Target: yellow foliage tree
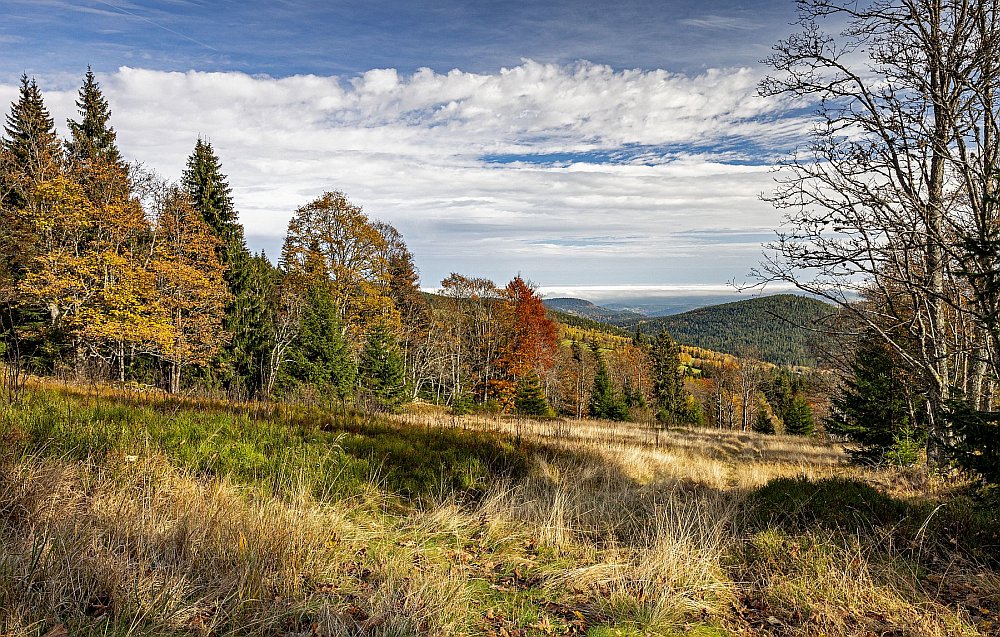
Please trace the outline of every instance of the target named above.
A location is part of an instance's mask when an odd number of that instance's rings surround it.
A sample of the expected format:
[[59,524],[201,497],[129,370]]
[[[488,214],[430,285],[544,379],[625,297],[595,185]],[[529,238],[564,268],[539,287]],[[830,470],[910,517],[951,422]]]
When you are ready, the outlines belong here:
[[315,200],[297,209],[289,224],[282,255],[285,266],[291,274],[303,273],[309,276],[325,276],[330,280],[332,293],[346,333],[356,346],[362,342],[368,326],[385,325],[399,333],[400,316],[390,295],[390,275],[387,258],[389,252],[386,238],[379,229],[364,213],[361,207],[349,202],[341,191],[325,193]]
[[228,293],[216,249],[219,242],[198,211],[194,209],[188,196],[173,186],[164,193],[159,203],[154,231],[155,247],[151,270],[155,273],[159,300],[171,323],[170,339],[161,356],[170,364],[169,388],[172,393],[180,390],[182,370],[187,366],[207,364],[226,341],[226,334],[222,325]]

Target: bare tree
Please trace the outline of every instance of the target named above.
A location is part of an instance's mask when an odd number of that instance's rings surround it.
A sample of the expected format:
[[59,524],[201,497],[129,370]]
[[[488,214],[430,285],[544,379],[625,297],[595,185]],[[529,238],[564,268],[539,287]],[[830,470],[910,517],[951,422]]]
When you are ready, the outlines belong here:
[[[940,411],[953,386],[964,386],[978,405],[986,371],[996,372],[996,312],[998,304],[997,233],[998,208],[993,195],[998,145],[996,120],[997,0],[798,0],[801,32],[778,43],[768,63],[779,73],[760,84],[762,95],[801,97],[816,106],[818,118],[809,146],[779,165],[776,191],[767,198],[786,213],[784,227],[756,275],[763,281],[784,281],[834,302],[853,317],[858,330],[875,330],[919,376],[927,394],[926,416],[935,440],[947,437]],[[845,25],[837,37],[823,32],[820,23]]]
[[741,429],[745,432],[751,430],[760,403],[759,396],[761,387],[768,376],[768,369],[766,365],[758,360],[759,354],[752,351],[742,352],[736,363],[734,385],[739,395],[741,418]]

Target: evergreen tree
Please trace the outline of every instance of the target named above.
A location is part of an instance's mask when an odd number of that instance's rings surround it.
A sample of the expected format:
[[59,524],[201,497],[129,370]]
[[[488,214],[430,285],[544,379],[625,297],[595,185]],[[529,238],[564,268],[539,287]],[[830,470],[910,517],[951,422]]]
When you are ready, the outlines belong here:
[[640,388],[631,383],[626,379],[625,385],[623,391],[623,399],[627,407],[631,408],[644,409],[647,407],[646,399]]
[[344,341],[341,321],[328,286],[324,281],[314,281],[306,291],[305,300],[296,338],[288,349],[288,364],[285,369],[288,379],[311,384],[320,390],[342,400],[349,396],[354,385],[356,370],[349,349]]
[[67,120],[71,136],[66,145],[67,155],[71,164],[77,166],[90,163],[119,166],[123,163],[116,141],[116,132],[109,124],[111,113],[109,106],[91,69],[89,66],[76,103],[80,116],[80,121]]
[[849,375],[839,393],[832,398],[833,412],[826,423],[827,430],[860,444],[860,448],[852,454],[857,460],[880,463],[895,446],[898,438],[911,434],[912,426],[905,382],[901,370],[893,358],[892,353],[882,339],[870,338],[863,341],[855,353]]
[[521,376],[518,381],[515,397],[515,407],[518,414],[532,416],[552,416],[553,412],[546,399],[543,387],[537,373],[533,371],[529,371]]
[[784,419],[785,432],[790,435],[800,435],[806,436],[814,434],[814,421],[812,411],[807,401],[801,395],[796,395],[792,399],[788,409],[784,415]]
[[220,240],[227,244],[224,249],[239,248],[243,243],[243,229],[239,222],[232,198],[232,192],[226,177],[222,172],[221,163],[210,143],[199,137],[182,176],[182,184],[194,202],[195,206]]
[[233,397],[244,398],[264,394],[273,328],[271,324],[273,296],[277,283],[278,274],[264,253],[249,258],[244,277],[240,278],[241,286],[239,296],[233,297],[227,309],[227,314],[231,339],[223,354],[227,375],[227,386]]
[[61,144],[55,130],[53,120],[46,108],[35,80],[22,75],[18,100],[12,103],[6,122],[0,156],[0,254],[14,282],[22,275],[24,269],[37,252],[37,237],[32,235],[25,208],[33,197],[37,184],[60,175],[63,162]]
[[391,412],[395,411],[406,401],[407,393],[404,364],[397,344],[386,327],[379,326],[370,331],[359,364],[359,380],[362,391],[376,409]]
[[237,395],[260,389],[259,379],[263,376],[260,348],[267,335],[267,303],[261,292],[262,277],[268,276],[261,260],[252,256],[246,246],[243,228],[238,219],[227,178],[222,172],[221,163],[210,143],[199,138],[188,160],[182,181],[195,206],[218,240],[218,257],[225,269],[224,277],[232,300],[227,305],[223,327],[231,336],[230,344],[220,352],[217,362],[227,389]]
[[793,380],[788,370],[784,368],[780,368],[775,371],[770,383],[765,386],[764,391],[767,400],[772,407],[779,418],[784,419],[784,415],[790,408],[795,391],[793,387]]
[[591,418],[624,421],[629,419],[628,409],[624,402],[614,389],[606,363],[596,343],[592,347],[597,365],[589,406],[589,410]]
[[[953,430],[954,435],[949,450],[958,466],[977,475],[983,482],[994,486],[1000,484],[1000,413],[977,410],[961,395],[948,401],[945,414]],[[906,450],[900,439],[895,446],[894,453]],[[913,449],[913,460],[917,450]]]
[[644,349],[648,347],[650,343],[648,338],[642,330],[643,323],[641,321],[637,323],[632,339],[632,344],[640,349]]
[[771,416],[768,412],[764,405],[759,405],[756,416],[752,426],[753,431],[764,434],[774,434],[775,432],[774,423]]
[[683,422],[687,404],[687,393],[684,387],[679,358],[680,348],[667,332],[663,330],[655,339],[652,346],[653,378],[653,398],[657,421],[664,425],[674,425]]
[[15,208],[25,205],[30,191],[35,185],[60,174],[63,164],[62,144],[56,132],[53,119],[45,105],[40,91],[34,79],[29,80],[27,75],[22,75],[18,100],[12,104],[4,129],[5,135],[3,140],[5,165],[2,172],[6,203]]
[[62,145],[55,130],[54,124],[35,80],[22,75],[18,98],[11,106],[0,142],[0,315],[0,335],[17,340],[17,347],[11,347],[11,351],[17,350],[27,358],[42,357],[31,364],[49,367],[64,345],[54,333],[44,334],[50,321],[47,312],[24,306],[18,287],[42,250],[36,222],[45,216],[39,204],[38,185],[61,175],[63,167]]

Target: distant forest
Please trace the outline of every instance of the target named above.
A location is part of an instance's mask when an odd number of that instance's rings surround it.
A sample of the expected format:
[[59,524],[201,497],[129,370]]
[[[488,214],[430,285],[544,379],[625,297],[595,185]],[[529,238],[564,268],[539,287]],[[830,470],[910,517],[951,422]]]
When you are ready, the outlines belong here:
[[828,346],[827,337],[819,330],[821,321],[836,312],[836,308],[819,300],[798,295],[782,294],[751,299],[707,307],[671,316],[626,321],[618,324],[625,330],[634,330],[637,324],[644,333],[654,335],[665,329],[680,343],[697,347],[751,357],[779,365],[805,366],[814,367],[819,365]]
[[790,294],[782,294],[708,306],[683,313],[661,317],[645,317],[634,312],[614,310],[580,299],[561,298],[546,299],[545,303],[554,319],[568,325],[625,336],[633,336],[637,329],[651,338],[665,330],[682,345],[754,358],[778,365],[812,367],[821,366],[828,347],[828,337],[820,323],[836,311],[833,306],[810,297]]

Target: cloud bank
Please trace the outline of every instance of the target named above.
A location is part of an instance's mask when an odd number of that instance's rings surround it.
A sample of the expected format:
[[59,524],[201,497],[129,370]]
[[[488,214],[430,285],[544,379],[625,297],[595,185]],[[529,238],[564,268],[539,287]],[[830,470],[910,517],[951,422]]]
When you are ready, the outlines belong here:
[[[170,177],[178,177],[198,135],[209,138],[223,161],[252,247],[276,255],[292,210],[328,190],[342,190],[372,216],[397,225],[407,240],[429,287],[453,270],[505,280],[519,272],[539,283],[584,284],[718,284],[742,275],[759,258],[761,237],[778,222],[777,214],[757,196],[770,187],[769,164],[801,136],[806,127],[783,103],[756,97],[757,74],[749,69],[712,70],[693,76],[658,70],[617,70],[594,64],[553,65],[527,61],[491,74],[421,70],[406,76],[393,69],[374,69],[352,77],[297,76],[276,78],[238,73],[166,72],[124,67],[99,79],[110,102],[123,153]],[[40,83],[58,124],[73,115],[76,85],[61,79]],[[0,86],[0,98],[9,103],[17,92],[11,83]]]

